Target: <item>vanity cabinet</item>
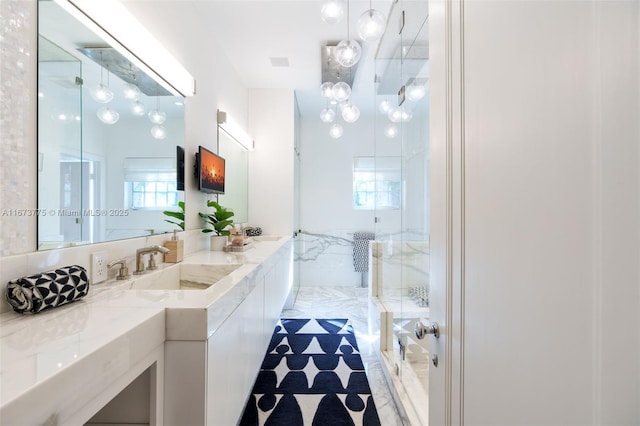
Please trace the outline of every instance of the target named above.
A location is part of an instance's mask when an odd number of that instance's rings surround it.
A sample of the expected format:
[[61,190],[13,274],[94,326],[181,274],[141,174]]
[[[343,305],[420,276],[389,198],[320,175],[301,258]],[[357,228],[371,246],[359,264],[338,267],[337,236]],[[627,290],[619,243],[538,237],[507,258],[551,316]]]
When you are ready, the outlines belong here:
[[266,347],[265,336],[263,331],[264,313],[264,281],[249,294],[249,295],[220,328],[207,341],[206,425],[233,425],[237,423],[254,382],[262,361]]
[[[228,309],[232,300],[241,300],[222,322],[203,341],[185,340],[165,341],[165,399],[164,422],[166,426],[234,425],[238,422],[257,376],[275,326],[279,318],[290,290],[292,263],[292,245],[289,241],[245,278],[246,282],[235,284],[233,291],[240,293],[228,296],[230,301],[218,301]],[[213,306],[208,309],[220,309]]]
[[280,251],[279,256],[281,257],[274,267],[265,276],[265,283],[264,304],[265,308],[263,333],[266,337],[266,341],[265,348],[268,343],[281,314],[283,308],[292,289],[293,271],[293,254],[292,249]]

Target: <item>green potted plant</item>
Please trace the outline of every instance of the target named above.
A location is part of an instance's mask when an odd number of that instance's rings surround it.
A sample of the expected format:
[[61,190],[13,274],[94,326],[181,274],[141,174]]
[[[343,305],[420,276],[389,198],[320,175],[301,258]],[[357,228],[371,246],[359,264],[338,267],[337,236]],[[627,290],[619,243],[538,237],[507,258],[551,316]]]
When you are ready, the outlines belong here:
[[166,222],[176,225],[184,231],[185,225],[185,204],[183,201],[179,201],[178,204],[180,211],[163,211],[163,214],[167,216],[179,220],[177,221],[165,219]]
[[235,213],[222,206],[217,201],[209,200],[206,205],[214,209],[214,213],[204,213],[200,212],[199,215],[206,223],[212,226],[212,228],[203,228],[201,232],[206,233],[215,232],[216,235],[212,236],[211,241],[211,250],[221,250],[226,244],[227,238],[230,234],[230,230],[226,228],[233,227],[233,220],[231,219]]

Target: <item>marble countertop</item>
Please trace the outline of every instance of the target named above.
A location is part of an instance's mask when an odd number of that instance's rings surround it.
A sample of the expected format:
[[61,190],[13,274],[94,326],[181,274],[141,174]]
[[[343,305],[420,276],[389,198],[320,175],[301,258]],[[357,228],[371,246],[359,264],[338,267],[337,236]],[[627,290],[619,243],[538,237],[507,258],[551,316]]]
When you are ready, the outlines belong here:
[[[276,240],[259,241],[245,252],[223,252],[201,251],[185,257],[183,262],[175,264],[162,263],[157,270],[122,281],[110,280],[104,283],[93,285],[88,296],[77,302],[34,315],[22,315],[11,312],[0,315],[0,419],[3,425],[15,413],[29,409],[39,394],[46,391],[61,395],[77,395],[88,390],[88,383],[77,382],[81,377],[95,375],[101,380],[106,372],[112,376],[119,373],[134,361],[130,354],[151,350],[166,340],[206,340],[251,291],[259,277],[278,260],[275,254],[286,244],[290,244],[291,238],[282,237]],[[153,289],[144,287],[164,280],[173,281],[177,279],[207,283],[202,289]],[[43,404],[54,404],[56,399],[47,393],[44,398]],[[224,265],[234,265],[225,270]]]

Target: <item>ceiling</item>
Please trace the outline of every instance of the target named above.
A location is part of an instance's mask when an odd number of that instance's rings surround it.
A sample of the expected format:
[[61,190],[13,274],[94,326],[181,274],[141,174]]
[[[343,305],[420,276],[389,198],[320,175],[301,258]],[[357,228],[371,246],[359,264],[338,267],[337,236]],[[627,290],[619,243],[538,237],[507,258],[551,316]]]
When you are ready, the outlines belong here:
[[[302,115],[317,115],[327,102],[318,94],[321,83],[321,48],[327,44],[334,45],[341,40],[347,38],[347,24],[346,15],[342,22],[333,25],[323,22],[320,16],[321,0],[298,1],[205,1],[196,3],[196,7],[202,16],[207,16],[211,21],[211,29],[247,87],[286,88],[295,88]],[[365,105],[373,102],[371,96],[373,92],[373,58],[378,44],[372,43],[363,43],[363,56],[354,79],[352,101],[364,111]],[[351,1],[349,3],[349,32],[352,38],[357,38],[357,18],[370,7],[369,1]],[[269,59],[273,57],[287,57],[290,67],[273,67]],[[388,15],[392,0],[374,2],[373,7]]]
[[[302,116],[317,116],[327,101],[318,94],[321,82],[321,47],[330,44],[334,44],[347,37],[347,24],[346,15],[342,22],[333,25],[323,22],[320,16],[321,0],[290,0],[280,1],[258,0],[201,0],[193,1],[177,0],[154,2],[138,0],[124,0],[125,4],[135,13],[145,14],[150,8],[159,6],[172,8],[179,23],[186,31],[197,32],[199,40],[216,40],[228,57],[244,85],[249,88],[286,88],[295,89]],[[359,64],[353,87],[352,102],[360,108],[363,115],[374,110],[374,83],[373,61],[378,43],[361,43],[363,47],[363,57]],[[370,1],[349,0],[349,32],[352,39],[357,37],[357,19],[364,11],[370,8]],[[371,4],[387,16],[394,0],[374,0]],[[274,66],[271,61],[282,62],[285,57],[290,66]]]

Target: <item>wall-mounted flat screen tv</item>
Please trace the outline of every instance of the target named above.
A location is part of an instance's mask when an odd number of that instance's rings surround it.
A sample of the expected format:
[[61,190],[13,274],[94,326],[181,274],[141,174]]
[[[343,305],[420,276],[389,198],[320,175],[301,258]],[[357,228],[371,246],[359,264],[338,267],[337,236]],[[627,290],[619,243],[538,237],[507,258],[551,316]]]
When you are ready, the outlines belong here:
[[207,193],[224,194],[225,190],[225,159],[215,154],[211,151],[199,145],[199,150],[197,162],[198,166],[199,184],[199,190]]
[[185,152],[183,147],[177,144],[176,149],[176,190],[184,190],[185,174]]

